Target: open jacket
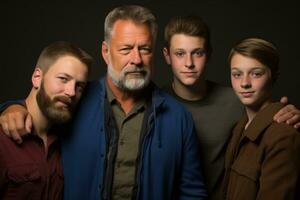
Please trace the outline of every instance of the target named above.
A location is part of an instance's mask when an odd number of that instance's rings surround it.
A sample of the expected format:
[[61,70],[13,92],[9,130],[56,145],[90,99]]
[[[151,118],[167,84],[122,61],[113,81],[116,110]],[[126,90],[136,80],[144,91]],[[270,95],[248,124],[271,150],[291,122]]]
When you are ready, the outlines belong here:
[[300,161],[300,134],[291,126],[281,123],[277,123],[273,121],[273,115],[283,106],[279,103],[272,103],[260,111],[249,125],[245,131],[244,128],[248,120],[246,113],[235,127],[230,143],[228,145],[225,160],[225,175],[223,183],[224,191],[224,199],[229,200],[290,200],[299,199]]
[[[151,95],[150,105],[147,109],[145,115],[144,124],[142,130],[136,169],[136,183],[133,192],[134,199],[151,200],[184,199],[205,199],[206,192],[201,173],[199,160],[197,139],[195,133],[193,121],[191,115],[185,110],[181,104],[155,86],[148,88]],[[107,161],[108,155],[108,149],[111,148],[108,144],[116,127],[112,127],[109,123],[109,118],[111,114],[108,110],[106,100],[105,78],[100,80],[90,83],[87,88],[71,126],[71,131],[63,141],[62,150],[62,156],[64,171],[64,179],[65,183],[64,192],[64,200],[91,200],[108,199],[107,193],[110,193],[107,179],[113,172]]]

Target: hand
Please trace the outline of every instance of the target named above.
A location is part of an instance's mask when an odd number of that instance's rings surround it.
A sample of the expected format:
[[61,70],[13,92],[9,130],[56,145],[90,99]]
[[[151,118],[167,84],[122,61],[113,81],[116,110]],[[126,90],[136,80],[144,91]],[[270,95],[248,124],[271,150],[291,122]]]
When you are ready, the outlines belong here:
[[0,117],[0,125],[1,125],[4,132],[8,137],[10,137],[19,144],[23,142],[21,137],[31,132],[32,124],[32,120],[31,116],[28,112],[23,106],[19,105],[12,105],[3,111]]
[[275,121],[279,123],[284,122],[292,126],[297,129],[300,128],[300,112],[294,105],[290,104],[288,104],[288,98],[286,97],[282,97],[280,101],[280,102],[284,104],[285,106],[276,113],[273,118],[274,120]]

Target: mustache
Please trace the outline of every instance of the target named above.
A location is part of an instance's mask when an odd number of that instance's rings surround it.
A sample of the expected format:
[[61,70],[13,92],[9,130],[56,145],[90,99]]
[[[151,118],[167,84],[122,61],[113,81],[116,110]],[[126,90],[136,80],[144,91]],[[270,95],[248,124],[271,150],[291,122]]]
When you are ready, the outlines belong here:
[[57,96],[55,97],[54,97],[53,101],[60,101],[67,105],[71,107],[73,107],[73,103],[74,104],[71,98],[64,96]]
[[126,67],[126,68],[122,70],[122,73],[125,75],[131,73],[141,73],[145,74],[149,72],[148,68],[145,66],[138,66],[140,67],[134,66],[130,66]]

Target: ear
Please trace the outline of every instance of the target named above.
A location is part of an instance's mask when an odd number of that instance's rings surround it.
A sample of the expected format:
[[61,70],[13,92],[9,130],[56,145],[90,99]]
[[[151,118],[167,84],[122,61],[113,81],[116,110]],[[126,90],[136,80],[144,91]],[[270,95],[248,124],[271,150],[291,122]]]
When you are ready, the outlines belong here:
[[164,47],[163,50],[164,57],[167,64],[170,65],[171,64],[170,55],[168,48]]
[[102,56],[106,63],[107,64],[109,64],[109,49],[108,45],[104,40],[102,43],[102,49],[101,53],[102,51]]
[[43,76],[43,72],[40,68],[36,67],[32,75],[32,84],[35,89],[38,89],[40,87],[42,80]]

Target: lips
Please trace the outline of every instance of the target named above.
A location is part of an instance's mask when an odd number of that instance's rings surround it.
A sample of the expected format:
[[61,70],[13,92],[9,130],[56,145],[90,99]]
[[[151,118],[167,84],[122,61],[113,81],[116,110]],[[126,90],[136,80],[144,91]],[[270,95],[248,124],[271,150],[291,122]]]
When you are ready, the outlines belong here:
[[70,98],[62,96],[58,96],[54,98],[54,101],[59,103],[60,104],[61,104],[65,107],[72,107],[72,100]]
[[195,72],[181,72],[181,74],[183,74],[187,76],[193,76],[197,73]]
[[126,75],[138,76],[145,75],[146,72],[144,71],[129,71],[124,74]]
[[254,93],[253,91],[249,92],[240,92],[241,95],[246,98],[252,97]]

